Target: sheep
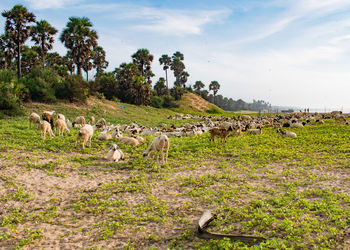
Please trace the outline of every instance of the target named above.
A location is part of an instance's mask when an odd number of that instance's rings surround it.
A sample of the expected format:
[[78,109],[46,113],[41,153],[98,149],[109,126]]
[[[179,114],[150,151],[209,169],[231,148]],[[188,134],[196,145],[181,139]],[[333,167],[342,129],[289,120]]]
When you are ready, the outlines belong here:
[[305,126],[301,123],[297,122],[292,122],[290,126],[292,128],[302,128]]
[[55,114],[55,111],[44,111],[42,114],[42,119],[45,121],[49,122],[52,128],[53,126],[54,128],[53,117],[54,119],[53,115]]
[[107,125],[106,120],[103,118],[102,118],[98,120],[94,127],[100,129],[104,129]]
[[50,138],[54,137],[54,135],[52,131],[50,123],[46,121],[42,121],[40,122],[41,138],[45,140],[46,136],[46,132],[48,132],[50,136]]
[[343,115],[338,114],[334,116],[334,119],[337,124],[342,123],[346,123],[347,122],[344,116],[345,115]]
[[108,160],[118,162],[120,159],[123,160],[125,159],[125,157],[123,153],[119,147],[118,148],[117,144],[113,144],[110,148],[110,149],[105,158]]
[[61,120],[66,121],[65,116],[62,114],[58,114],[57,117],[57,119],[63,119]]
[[82,149],[84,149],[84,147],[85,143],[89,140],[90,141],[90,145],[89,145],[91,148],[91,140],[93,135],[93,131],[94,131],[92,126],[88,124],[85,124],[84,127],[83,127],[80,129],[75,142],[75,148],[77,145],[78,139],[81,138],[82,138],[83,142],[82,143]]
[[133,146],[137,146],[139,145],[139,141],[137,139],[130,137],[122,137],[124,136],[118,138],[121,143]]
[[66,122],[67,126],[68,127],[72,127],[72,123],[68,118]]
[[226,139],[230,132],[234,131],[231,125],[228,129],[218,127],[214,127],[209,130],[210,136],[210,142],[214,142],[216,136],[221,137],[221,141],[227,142],[226,141]]
[[72,124],[73,127],[76,127],[76,125],[84,126],[85,124],[85,120],[84,116],[78,116]]
[[158,161],[158,158],[160,152],[162,159],[163,164],[164,162],[164,157],[163,150],[165,149],[166,151],[165,162],[167,162],[169,147],[170,147],[170,143],[169,138],[165,135],[161,135],[153,139],[152,143],[146,150],[143,154],[143,158],[146,159],[149,155],[151,151],[154,151],[155,153],[155,157],[154,159]]
[[262,128],[263,127],[259,126],[255,129],[250,129],[247,131],[249,135],[250,134],[255,135],[262,134]]
[[89,124],[93,124],[95,121],[95,117],[94,116],[90,116],[89,120]]
[[66,122],[62,119],[57,119],[56,121],[54,130],[56,134],[56,129],[58,129],[58,136],[61,136],[61,133],[63,137],[63,135],[65,130],[69,134],[70,134],[70,130],[67,127],[67,126]]
[[140,136],[133,134],[132,133],[131,137],[134,138],[141,144],[146,142],[146,139]]
[[278,133],[284,138],[288,137],[295,138],[297,137],[296,133],[289,131],[283,131],[282,129],[278,128],[277,130],[277,134]]
[[110,134],[109,135],[108,130],[103,130],[105,131],[102,131],[98,137],[99,140],[109,140],[113,138],[112,134]]
[[29,128],[31,128],[31,123],[33,123],[33,127],[35,127],[35,125],[39,126],[37,127],[40,128],[40,117],[37,113],[33,112],[32,112],[29,117]]

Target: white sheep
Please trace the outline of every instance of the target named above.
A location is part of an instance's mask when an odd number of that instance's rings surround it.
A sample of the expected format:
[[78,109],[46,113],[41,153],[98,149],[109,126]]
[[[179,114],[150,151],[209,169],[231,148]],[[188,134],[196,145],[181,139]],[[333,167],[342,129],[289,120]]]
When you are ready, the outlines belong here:
[[140,144],[141,142],[141,144],[146,142],[146,139],[140,136],[133,134],[132,133],[131,137],[136,139],[136,141],[137,139]]
[[41,136],[45,141],[46,136],[46,132],[48,132],[50,136],[50,138],[54,137],[54,135],[52,131],[50,123],[46,121],[41,121],[40,124]]
[[164,162],[164,157],[163,150],[165,149],[166,151],[165,162],[167,162],[169,147],[170,147],[170,143],[169,138],[165,135],[161,135],[155,138],[154,139],[152,143],[143,154],[143,158],[147,158],[152,150],[153,151],[155,152],[155,161],[156,159],[158,160],[159,153],[160,153],[162,158],[162,162]]
[[110,148],[110,149],[106,156],[106,159],[112,161],[118,162],[120,159],[123,160],[125,159],[123,152],[121,150],[117,145],[118,144],[113,144]]
[[112,134],[110,134],[109,135],[108,130],[103,130],[105,131],[102,131],[98,137],[99,140],[109,140],[113,138]]
[[288,137],[295,138],[297,137],[296,133],[295,133],[291,131],[283,131],[282,129],[278,128],[277,130],[277,134],[278,133],[284,138]]
[[95,121],[95,117],[94,116],[90,116],[89,120],[89,124],[93,124]]
[[92,126],[88,124],[85,125],[80,129],[75,142],[75,148],[77,145],[78,139],[81,138],[82,138],[83,142],[82,143],[82,149],[84,149],[84,147],[85,143],[89,140],[90,141],[90,145],[89,145],[91,148],[91,140],[93,135],[93,131],[94,131]]
[[61,120],[66,121],[65,116],[62,114],[58,114],[57,117],[57,119],[63,119]]
[[78,116],[72,124],[73,127],[76,127],[76,125],[84,126],[85,124],[85,120],[84,116]]
[[250,129],[248,130],[248,134],[252,134],[257,135],[258,134],[262,134],[262,129],[263,128],[259,127],[255,129]]
[[119,142],[121,142],[121,143],[133,146],[137,146],[139,145],[139,141],[136,139],[131,137],[127,137],[121,136],[123,137],[118,137]]
[[106,120],[103,118],[102,118],[98,120],[94,127],[100,129],[104,129],[107,125]]
[[31,123],[33,123],[33,124],[34,129],[36,124],[38,127],[39,129],[40,127],[40,117],[37,113],[33,112],[29,117],[29,128],[31,128]]
[[61,119],[57,119],[56,121],[54,130],[56,134],[56,129],[58,129],[58,136],[61,136],[61,133],[63,137],[64,131],[67,131],[68,134],[70,134],[70,130],[67,128],[67,124],[66,123],[63,119],[59,118]]

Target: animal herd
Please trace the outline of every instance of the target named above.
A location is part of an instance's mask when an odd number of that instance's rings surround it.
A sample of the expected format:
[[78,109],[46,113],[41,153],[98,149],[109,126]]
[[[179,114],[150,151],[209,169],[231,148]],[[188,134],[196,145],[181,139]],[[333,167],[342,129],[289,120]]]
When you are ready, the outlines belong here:
[[[146,142],[146,139],[141,136],[146,135],[157,135],[143,154],[143,158],[147,158],[152,151],[155,152],[155,161],[160,155],[162,163],[167,161],[170,144],[169,137],[173,136],[175,137],[199,135],[205,132],[209,132],[210,137],[209,142],[213,143],[216,137],[221,138],[221,142],[226,142],[227,138],[230,134],[234,137],[241,136],[245,133],[252,135],[262,135],[264,127],[272,127],[277,128],[277,133],[284,138],[288,137],[293,138],[297,137],[297,133],[283,129],[288,127],[295,128],[302,128],[309,125],[324,124],[324,119],[334,119],[336,124],[344,124],[348,125],[347,117],[338,111],[329,113],[290,113],[282,115],[272,116],[259,116],[255,117],[246,115],[232,117],[210,116],[176,115],[167,119],[202,119],[202,122],[196,122],[192,124],[186,123],[179,127],[172,126],[168,128],[167,124],[163,124],[163,128],[147,128],[139,125],[134,122],[130,125],[109,125],[103,117],[96,122],[93,116],[89,117],[88,124],[83,116],[79,116],[72,122],[63,115],[58,113],[55,120],[55,111],[44,111],[41,117],[35,112],[31,113],[29,117],[29,129],[32,125],[40,129],[41,138],[45,140],[47,132],[52,139],[58,131],[58,136],[63,136],[65,132],[70,134],[70,129],[67,127],[78,127],[79,129],[75,142],[76,147],[81,140],[82,149],[85,149],[86,143],[90,148],[95,129],[101,131],[98,137],[99,140],[110,140],[117,138],[120,143],[135,146]],[[125,159],[124,154],[116,143],[110,147],[105,159],[117,162]],[[125,137],[122,132],[131,134]],[[163,152],[165,149],[165,159]]]

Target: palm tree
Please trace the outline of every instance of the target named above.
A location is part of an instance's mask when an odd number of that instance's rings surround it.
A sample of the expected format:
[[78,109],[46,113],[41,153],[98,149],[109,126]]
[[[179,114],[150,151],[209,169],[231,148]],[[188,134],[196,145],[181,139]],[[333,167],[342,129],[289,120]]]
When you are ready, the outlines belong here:
[[12,61],[16,54],[15,49],[16,46],[13,40],[9,37],[8,33],[7,33],[0,35],[0,50],[1,52],[3,68],[6,69],[11,66]]
[[[177,86],[182,86],[181,77],[184,71],[185,67],[184,63],[182,62],[184,59],[184,55],[178,51],[173,54],[171,64],[171,70],[175,71],[174,72],[174,75],[176,79],[174,85]],[[186,80],[187,82],[187,79]]]
[[160,65],[164,64],[162,65],[165,65],[163,67],[164,72],[165,70],[166,77],[166,81],[167,87],[169,90],[168,80],[167,71],[169,68],[171,64],[171,58],[167,55],[165,54],[160,57],[162,58],[159,58]]
[[204,84],[202,81],[196,81],[194,85],[193,84],[193,88],[197,91],[199,91],[206,86]]
[[70,73],[72,76],[72,74],[75,69],[74,60],[72,59],[71,52],[72,51],[68,50],[66,55],[63,58],[63,62],[65,66],[66,66]]
[[210,85],[209,86],[209,90],[213,91],[214,99],[214,104],[215,102],[215,97],[217,93],[220,88],[220,84],[216,81],[211,81]]
[[93,58],[93,64],[96,69],[96,74],[102,73],[108,66],[109,64],[107,60],[106,62],[106,53],[104,49],[100,46],[96,46],[94,49]]
[[90,57],[92,49],[97,46],[97,41],[98,37],[96,31],[91,29],[92,25],[91,21],[86,17],[79,18],[77,17],[70,17],[68,22],[60,37],[61,42],[69,49],[71,57],[77,69],[77,74],[81,76],[81,71],[83,64],[86,59]]
[[140,72],[142,77],[143,76],[146,79],[149,84],[151,84],[151,77],[155,76],[151,70],[151,62],[153,61],[153,57],[147,49],[139,49],[137,52],[132,55],[133,63],[136,65]]
[[31,27],[28,24],[35,21],[35,15],[27,10],[27,8],[22,5],[15,5],[10,11],[6,11],[2,12],[2,16],[6,18],[5,30],[9,36],[9,38],[13,40],[16,45],[17,53],[17,70],[18,78],[22,77],[21,76],[21,47],[25,42],[29,36]]
[[42,65],[45,66],[45,58],[49,50],[51,50],[53,47],[54,40],[53,36],[57,33],[57,30],[53,27],[46,21],[42,20],[38,22],[37,21],[35,26],[32,26],[30,34],[33,38],[31,40],[35,42],[35,44],[39,46],[39,54],[42,60]]
[[165,84],[165,79],[162,77],[160,77],[156,84],[155,83],[154,89],[156,92],[158,96],[160,96],[167,95],[168,93],[168,89],[165,85],[164,82]]

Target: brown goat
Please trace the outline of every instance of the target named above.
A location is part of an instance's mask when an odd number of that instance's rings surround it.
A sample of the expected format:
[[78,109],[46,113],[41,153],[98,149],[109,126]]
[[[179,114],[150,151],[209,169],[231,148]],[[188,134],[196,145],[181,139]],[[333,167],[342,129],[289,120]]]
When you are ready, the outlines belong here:
[[226,129],[227,128],[214,127],[209,130],[210,136],[210,142],[214,142],[215,137],[217,136],[221,138],[221,142],[222,141],[226,142],[226,139],[228,136],[233,130],[232,126],[230,126],[230,127]]

